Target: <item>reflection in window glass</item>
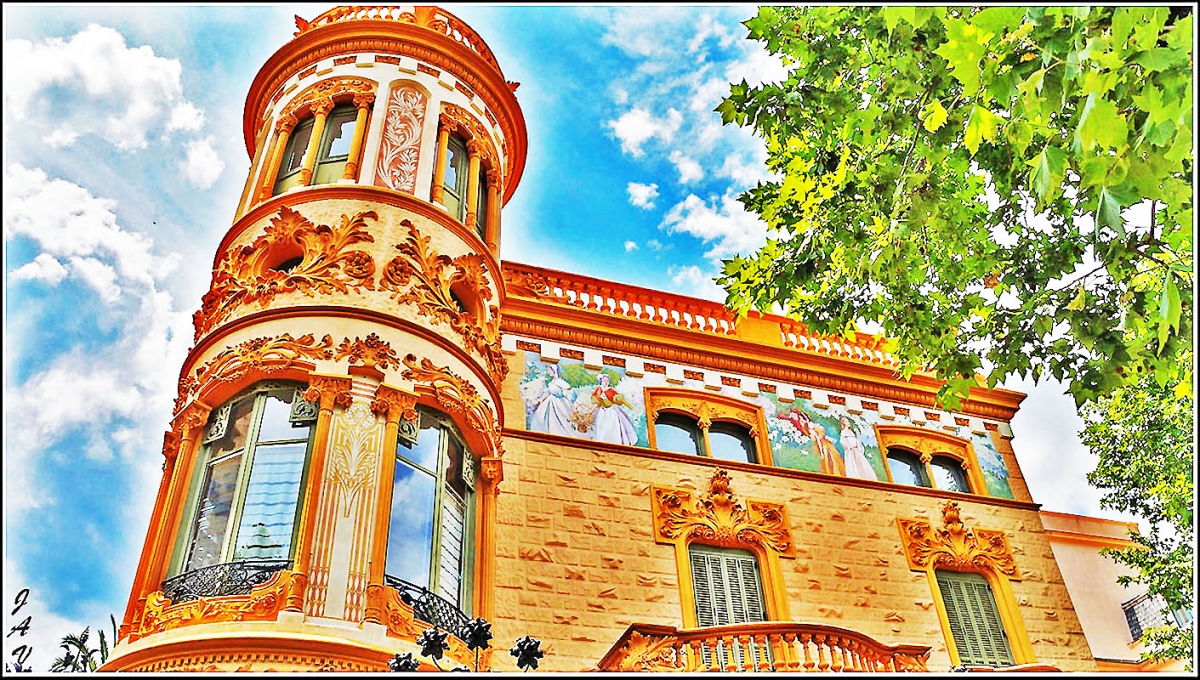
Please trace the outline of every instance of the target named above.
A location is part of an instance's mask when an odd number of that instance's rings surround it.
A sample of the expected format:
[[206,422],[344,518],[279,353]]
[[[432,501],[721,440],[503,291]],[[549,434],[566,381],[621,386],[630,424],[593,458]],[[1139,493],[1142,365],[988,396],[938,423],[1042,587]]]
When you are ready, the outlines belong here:
[[297,125],[288,141],[280,167],[279,176],[281,178],[298,171],[302,168],[304,157],[308,147],[313,127],[313,119],[309,118]]
[[265,399],[263,416],[257,438],[258,442],[288,441],[305,440],[308,435],[308,424],[302,424],[299,428],[290,422],[291,404],[289,394],[289,400],[285,401],[283,396],[270,395]]
[[970,493],[970,488],[962,466],[956,460],[942,456],[933,456],[930,465],[937,488],[944,490],[965,493]]
[[894,483],[916,486],[929,487],[930,483],[925,472],[924,465],[917,456],[909,452],[893,449],[889,449],[887,456],[888,464]]
[[353,106],[338,106],[327,117],[325,137],[319,155],[319,160],[338,159],[345,159],[349,153],[355,127],[357,111]]
[[721,422],[714,422],[709,429],[709,444],[711,448],[711,457],[719,459],[753,463],[757,462],[754,443],[748,430],[744,427],[733,423]]
[[245,494],[237,538],[237,547],[232,559],[286,559],[289,555],[304,465],[307,442],[285,444],[257,445]]
[[444,185],[444,201],[449,214],[461,221],[465,218],[463,208],[466,197],[467,179],[469,158],[465,142],[459,136],[451,135],[448,140]]
[[674,414],[662,414],[656,419],[654,427],[655,431],[656,448],[660,450],[693,455],[703,455],[701,433],[696,422],[688,418]]
[[189,570],[220,563],[223,546],[241,459],[241,455],[234,455],[210,466],[197,512],[192,542],[189,550],[185,569]]
[[230,412],[225,435],[222,439],[213,442],[209,459],[214,460],[234,451],[244,447],[248,436],[253,414],[254,400],[246,400],[235,405]]
[[433,539],[435,480],[433,476],[412,467],[401,460],[396,460],[393,485],[388,547],[385,565],[386,573],[427,589],[430,585],[430,573]]

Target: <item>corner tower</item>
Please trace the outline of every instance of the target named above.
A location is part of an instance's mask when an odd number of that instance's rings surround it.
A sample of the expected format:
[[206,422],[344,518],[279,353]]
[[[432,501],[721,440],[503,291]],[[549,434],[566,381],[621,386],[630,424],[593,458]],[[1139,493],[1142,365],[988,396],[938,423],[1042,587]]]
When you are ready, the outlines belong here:
[[[195,317],[195,344],[182,367],[173,420],[164,438],[164,472],[116,648],[104,670],[382,670],[395,652],[418,651],[413,641],[431,622],[453,632],[470,617],[492,617],[495,503],[503,473],[501,386],[509,369],[500,350],[500,307],[506,295],[498,261],[502,207],[515,191],[526,158],[526,126],[510,84],[479,34],[451,14],[434,7],[339,7],[309,21],[297,17],[297,34],[260,69],[246,100],[243,129],[252,166],[231,227],[217,248],[211,287]],[[449,657],[468,662],[467,648],[452,637]]]

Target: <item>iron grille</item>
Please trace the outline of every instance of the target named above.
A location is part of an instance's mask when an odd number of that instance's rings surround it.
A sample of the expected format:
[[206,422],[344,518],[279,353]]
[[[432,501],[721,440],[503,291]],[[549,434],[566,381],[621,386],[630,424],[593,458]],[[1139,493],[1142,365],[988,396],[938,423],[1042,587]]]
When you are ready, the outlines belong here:
[[202,598],[249,594],[254,587],[265,583],[277,572],[291,568],[292,562],[288,560],[248,560],[213,565],[186,572],[165,580],[162,584],[163,593],[174,605]]
[[397,590],[402,602],[413,608],[415,618],[424,621],[461,638],[463,627],[471,620],[457,606],[427,589],[396,577],[385,575],[385,584]]

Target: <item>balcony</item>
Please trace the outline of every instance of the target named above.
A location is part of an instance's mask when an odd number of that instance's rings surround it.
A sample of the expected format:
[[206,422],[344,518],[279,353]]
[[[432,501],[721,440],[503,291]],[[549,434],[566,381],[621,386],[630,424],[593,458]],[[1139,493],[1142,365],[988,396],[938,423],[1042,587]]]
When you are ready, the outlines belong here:
[[463,628],[470,620],[456,605],[425,588],[396,577],[385,575],[385,584],[399,594],[400,601],[412,608],[413,616],[416,620],[430,624],[461,639]]
[[236,595],[249,595],[253,589],[266,583],[278,572],[291,569],[291,560],[247,560],[218,564],[189,571],[163,581],[161,591],[164,597],[176,605],[203,598],[231,596]]
[[765,622],[680,630],[669,626],[632,624],[597,665],[597,670],[623,672],[661,671],[674,672],[718,671],[723,672],[927,672],[926,662],[932,648],[920,645],[885,645],[859,632],[832,626],[791,622]]

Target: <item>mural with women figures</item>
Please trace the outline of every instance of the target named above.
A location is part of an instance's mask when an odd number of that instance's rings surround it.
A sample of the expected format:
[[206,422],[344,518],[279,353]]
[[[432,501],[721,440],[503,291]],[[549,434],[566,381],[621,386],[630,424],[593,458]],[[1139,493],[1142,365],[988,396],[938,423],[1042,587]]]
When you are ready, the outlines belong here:
[[[525,407],[526,430],[641,447],[649,447],[643,388],[668,385],[665,374],[647,373],[639,377],[628,376],[623,368],[608,365],[598,370],[586,368],[581,360],[563,358],[557,363],[544,362],[539,354],[522,350],[526,370],[519,387]],[[874,424],[888,423],[874,410],[853,415],[840,404],[818,409],[809,399],[781,400],[774,394],[763,393],[751,399],[734,387],[724,385],[718,393],[762,406],[766,420],[771,452],[777,467],[884,482],[889,481],[884,460],[875,437]],[[1006,466],[988,436],[971,433],[970,427],[960,426],[952,434],[971,440],[990,496],[1013,499]],[[681,387],[709,393],[715,393],[696,380],[685,380]],[[890,424],[909,424],[902,416]]]

